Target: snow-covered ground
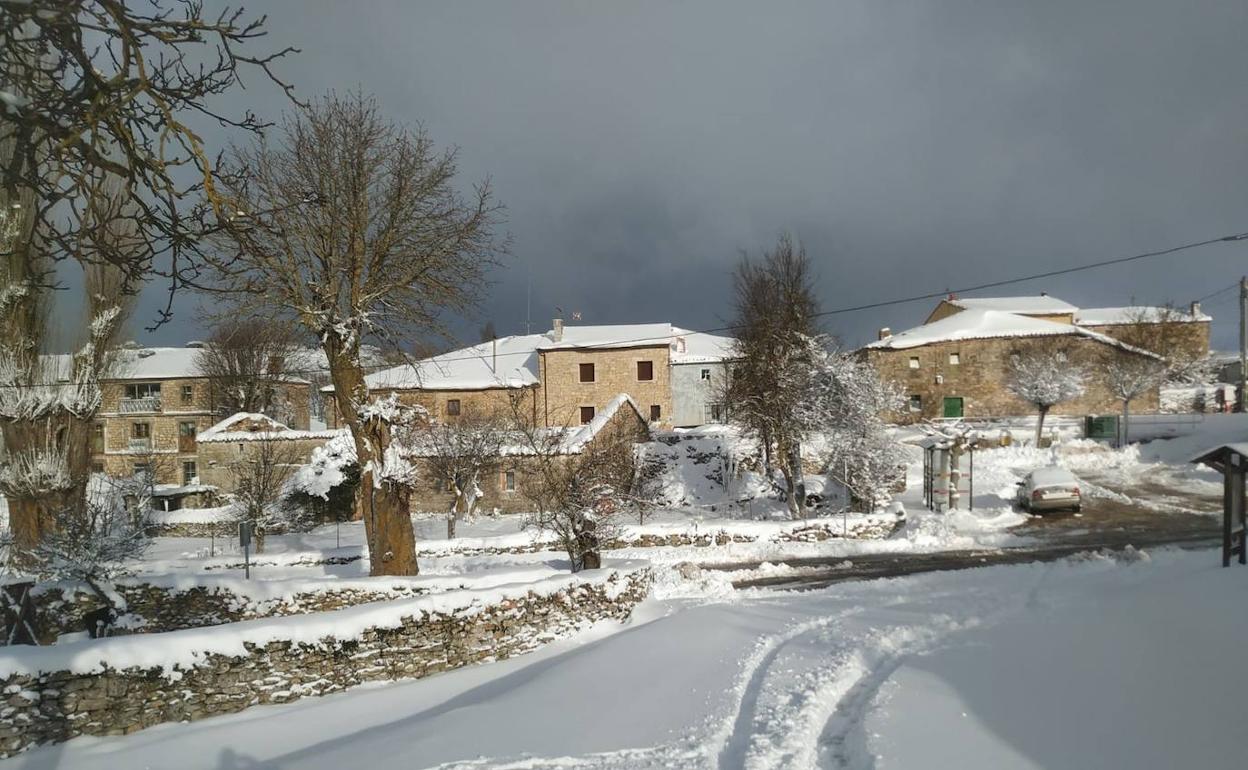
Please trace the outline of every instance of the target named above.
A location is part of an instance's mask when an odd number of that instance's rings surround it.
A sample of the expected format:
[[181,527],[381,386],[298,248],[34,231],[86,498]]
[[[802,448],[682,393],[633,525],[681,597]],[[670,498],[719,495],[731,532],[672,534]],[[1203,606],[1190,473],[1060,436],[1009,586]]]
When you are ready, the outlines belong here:
[[188,724],[162,725],[125,738],[83,738],[23,755],[0,766],[27,768],[108,768],[125,767],[342,769],[360,764],[414,768],[653,768],[959,767],[1241,768],[1240,703],[1248,678],[1238,663],[1248,639],[1248,617],[1240,611],[1248,571],[1221,568],[1213,551],[1163,551],[1133,559],[1086,558],[1051,564],[991,568],[849,584],[807,593],[717,592],[718,598],[651,599],[625,628],[609,623],[531,655],[411,682],[358,688],[350,692]]

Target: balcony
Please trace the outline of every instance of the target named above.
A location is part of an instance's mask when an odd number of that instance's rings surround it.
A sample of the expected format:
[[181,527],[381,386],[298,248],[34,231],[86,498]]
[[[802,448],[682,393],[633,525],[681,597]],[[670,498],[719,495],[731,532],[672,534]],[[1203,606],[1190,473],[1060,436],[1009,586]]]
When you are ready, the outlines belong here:
[[123,414],[130,414],[160,412],[162,407],[160,396],[148,396],[139,398],[122,398],[120,401],[120,412]]
[[128,450],[132,452],[147,452],[152,450],[152,443],[150,438],[131,438],[128,442]]

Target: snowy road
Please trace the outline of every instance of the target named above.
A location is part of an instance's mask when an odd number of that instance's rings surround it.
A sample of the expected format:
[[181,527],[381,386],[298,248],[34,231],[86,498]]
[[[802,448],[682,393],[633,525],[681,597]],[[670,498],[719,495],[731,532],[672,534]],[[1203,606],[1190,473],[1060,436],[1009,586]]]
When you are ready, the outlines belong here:
[[1248,571],[1219,569],[1216,553],[1197,551],[1155,553],[1151,561],[1124,563],[1103,558],[970,570],[846,584],[802,593],[739,592],[720,602],[684,598],[649,602],[624,629],[605,627],[523,658],[453,672],[421,681],[376,687],[189,724],[160,726],[126,738],[80,739],[0,763],[0,768],[245,768],[335,770],[363,765],[414,768],[687,768],[710,769],[920,767],[1238,767],[1238,698],[1248,681],[1238,661],[1248,640],[1248,617],[1225,608],[1242,606]]

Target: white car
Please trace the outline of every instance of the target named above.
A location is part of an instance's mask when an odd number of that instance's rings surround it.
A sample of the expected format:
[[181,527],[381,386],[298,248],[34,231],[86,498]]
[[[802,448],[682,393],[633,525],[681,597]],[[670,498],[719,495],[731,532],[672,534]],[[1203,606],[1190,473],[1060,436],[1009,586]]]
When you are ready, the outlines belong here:
[[1024,510],[1031,512],[1062,509],[1069,509],[1076,512],[1080,511],[1082,501],[1079,480],[1068,470],[1054,466],[1031,470],[1018,485],[1018,504]]

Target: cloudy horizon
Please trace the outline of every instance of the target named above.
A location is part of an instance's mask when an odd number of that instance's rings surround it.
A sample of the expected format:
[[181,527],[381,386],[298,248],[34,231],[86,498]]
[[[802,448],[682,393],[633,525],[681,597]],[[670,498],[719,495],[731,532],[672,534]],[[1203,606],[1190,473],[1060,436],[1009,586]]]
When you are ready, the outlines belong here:
[[[588,324],[667,321],[689,328],[721,327],[730,314],[731,270],[743,251],[757,255],[786,230],[804,243],[815,265],[824,310],[971,285],[1148,251],[1248,230],[1248,161],[1245,28],[1248,4],[1202,1],[1178,7],[1162,2],[788,2],[773,4],[682,2],[369,3],[366,8],[324,1],[269,0],[247,8],[269,16],[270,45],[302,48],[278,69],[303,97],[359,87],[374,93],[392,119],[424,125],[439,146],[458,145],[462,185],[488,177],[506,208],[513,245],[477,318],[454,322],[460,340],[474,342],[479,325],[491,319],[501,334],[546,329],[557,306]],[[1232,285],[1245,271],[1246,242],[1017,285],[985,294],[1052,294],[1080,306],[1190,301]],[[873,340],[877,327],[907,328],[921,321],[935,300],[830,317],[826,327],[851,345]],[[177,344],[202,335],[188,294],[173,322],[137,339],[150,344]],[[1207,302],[1217,349],[1236,346],[1235,292],[1227,291]],[[227,107],[252,106],[271,119],[284,105],[274,89],[253,76]],[[139,328],[153,317],[164,287],[152,286],[137,314]],[[206,132],[216,146],[238,136]]]

